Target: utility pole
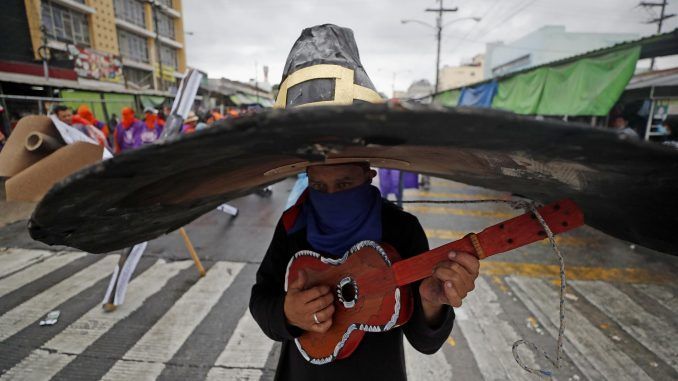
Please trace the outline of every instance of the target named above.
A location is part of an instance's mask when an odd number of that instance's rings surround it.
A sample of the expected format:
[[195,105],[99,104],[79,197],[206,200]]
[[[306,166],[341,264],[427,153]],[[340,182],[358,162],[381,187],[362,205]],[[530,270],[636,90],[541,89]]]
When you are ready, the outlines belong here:
[[443,24],[442,25],[443,14],[449,12],[455,12],[459,9],[457,7],[451,8],[444,8],[443,4],[443,0],[438,0],[439,4],[439,8],[428,8],[424,11],[429,12],[433,12],[437,13],[436,24],[436,37],[437,43],[436,64],[435,83],[434,90],[434,94],[438,92],[439,88],[439,81],[440,59],[441,44]]
[[[640,2],[639,6],[646,8],[661,7],[660,15],[659,17],[645,22],[646,24],[650,24],[657,23],[657,34],[661,33],[661,29],[662,27],[663,21],[669,18],[677,16],[674,14],[665,15],[665,9],[667,4],[667,0],[663,0],[661,3],[645,2]],[[655,60],[654,56],[651,60],[650,69],[652,71],[654,67]]]

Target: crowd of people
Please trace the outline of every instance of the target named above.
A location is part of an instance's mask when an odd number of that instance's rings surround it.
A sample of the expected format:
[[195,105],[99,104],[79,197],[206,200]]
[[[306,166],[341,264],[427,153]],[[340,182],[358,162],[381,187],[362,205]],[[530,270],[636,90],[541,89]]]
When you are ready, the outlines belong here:
[[[103,146],[117,154],[132,149],[153,143],[159,139],[165,126],[166,118],[165,112],[152,107],[146,107],[141,118],[137,118],[136,112],[130,107],[122,107],[119,121],[114,113],[108,125],[96,118],[89,107],[83,104],[74,110],[64,105],[55,105],[50,112],[64,123],[80,131]],[[190,112],[181,129],[181,133],[191,133],[207,127],[223,117],[217,110],[202,112],[200,116],[194,112]]]

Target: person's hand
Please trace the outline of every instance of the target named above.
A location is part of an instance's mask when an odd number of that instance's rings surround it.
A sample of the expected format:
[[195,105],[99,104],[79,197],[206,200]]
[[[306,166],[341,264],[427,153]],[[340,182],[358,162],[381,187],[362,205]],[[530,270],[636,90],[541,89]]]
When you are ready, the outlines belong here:
[[333,303],[334,299],[330,287],[323,285],[305,289],[307,278],[305,271],[299,271],[297,279],[293,283],[288,286],[288,290],[284,302],[284,313],[288,323],[307,331],[322,333],[326,332],[332,325],[332,318],[335,308]]
[[432,307],[439,307],[445,304],[455,307],[461,307],[462,301],[467,295],[475,287],[474,283],[479,274],[479,260],[471,254],[450,252],[448,256],[449,260],[438,263],[435,268],[431,277],[424,279],[420,285],[419,289],[423,304]]

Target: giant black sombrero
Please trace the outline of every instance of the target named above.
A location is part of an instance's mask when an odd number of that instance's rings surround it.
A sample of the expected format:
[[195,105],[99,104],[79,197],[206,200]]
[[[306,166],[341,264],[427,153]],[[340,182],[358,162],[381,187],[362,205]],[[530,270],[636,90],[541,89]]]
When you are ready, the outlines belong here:
[[[376,103],[381,101],[360,62],[352,31],[328,24],[304,30],[289,54],[276,104],[280,109],[236,120],[227,121],[212,128],[125,153],[82,170],[54,186],[36,208],[28,226],[32,237],[49,244],[60,244],[95,253],[107,252],[145,241],[177,229],[228,200],[243,196],[262,186],[275,183],[314,164],[367,160],[375,166],[412,171],[521,195],[544,203],[569,196],[582,207],[588,224],[610,235],[667,253],[678,254],[678,240],[674,237],[678,220],[678,152],[662,146],[624,139],[624,135],[560,121],[542,121],[496,110]],[[304,107],[323,104],[329,107]]]

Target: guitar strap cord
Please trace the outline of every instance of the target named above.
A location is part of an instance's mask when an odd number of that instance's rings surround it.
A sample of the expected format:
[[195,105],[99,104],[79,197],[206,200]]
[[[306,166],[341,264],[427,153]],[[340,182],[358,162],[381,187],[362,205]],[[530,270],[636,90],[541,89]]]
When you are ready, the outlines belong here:
[[[403,200],[402,203],[420,204],[463,204],[486,203],[503,203],[508,204],[515,209],[521,209],[534,214],[546,233],[552,248],[558,258],[559,266],[560,283],[559,298],[559,325],[558,336],[556,341],[555,358],[553,358],[545,351],[541,349],[535,344],[524,339],[517,340],[512,346],[512,353],[515,360],[521,368],[530,373],[541,377],[548,378],[554,375],[552,370],[532,368],[525,365],[518,352],[518,347],[524,343],[535,352],[541,352],[543,357],[549,361],[556,369],[560,367],[564,333],[566,276],[564,259],[557,244],[553,233],[537,209],[539,205],[534,202],[526,200],[486,199],[480,200]],[[474,244],[474,250],[478,250]]]

